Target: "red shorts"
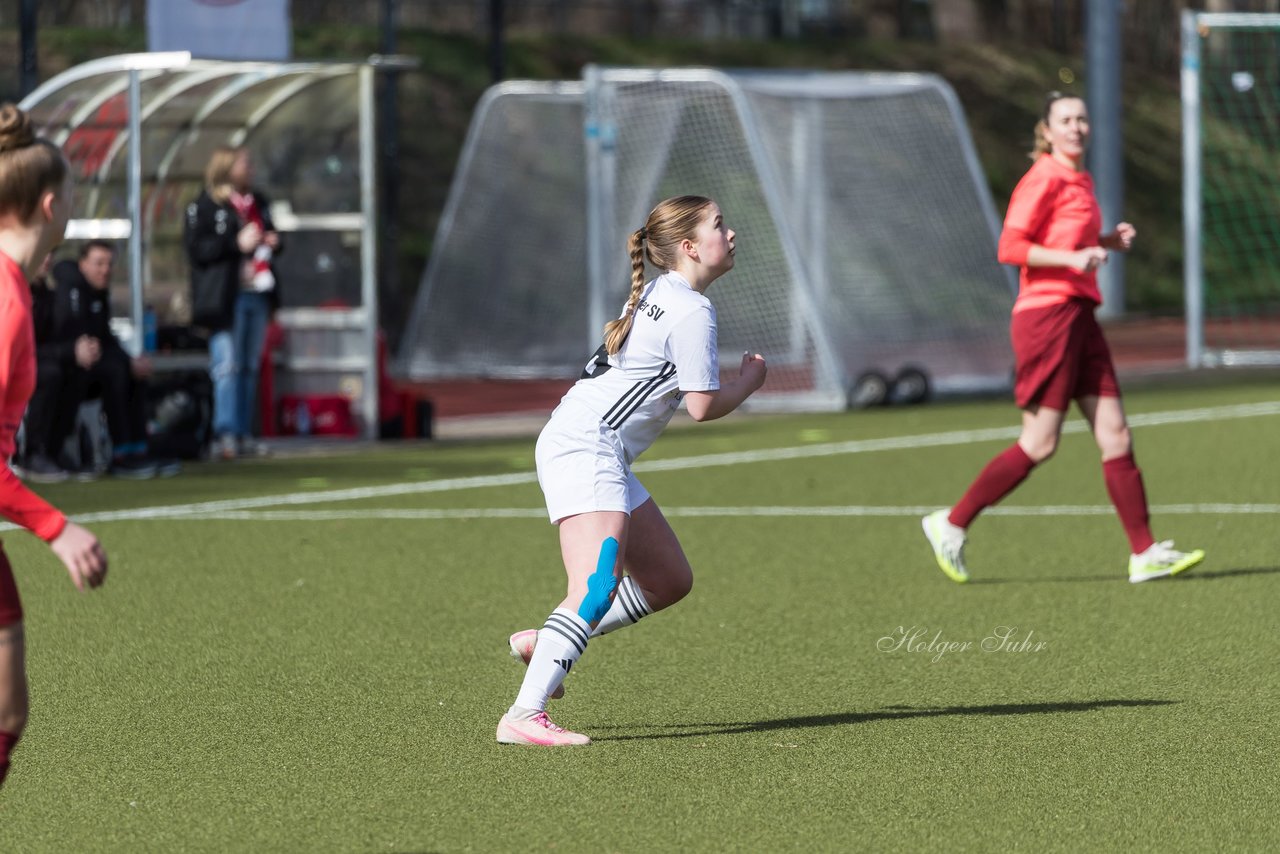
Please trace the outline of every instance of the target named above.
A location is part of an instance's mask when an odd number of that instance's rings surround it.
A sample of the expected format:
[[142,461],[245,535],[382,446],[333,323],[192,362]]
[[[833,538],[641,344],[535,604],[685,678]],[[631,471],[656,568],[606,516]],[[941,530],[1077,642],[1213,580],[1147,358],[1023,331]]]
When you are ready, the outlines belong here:
[[1039,405],[1066,412],[1072,401],[1086,396],[1119,397],[1120,392],[1109,348],[1094,314],[1093,302],[1073,299],[1063,303],[1017,312],[1012,315],[1011,336],[1016,363],[1015,399],[1019,408],[1025,409]]
[[0,547],[0,627],[8,626],[22,621],[23,615],[15,578],[13,574],[7,556]]

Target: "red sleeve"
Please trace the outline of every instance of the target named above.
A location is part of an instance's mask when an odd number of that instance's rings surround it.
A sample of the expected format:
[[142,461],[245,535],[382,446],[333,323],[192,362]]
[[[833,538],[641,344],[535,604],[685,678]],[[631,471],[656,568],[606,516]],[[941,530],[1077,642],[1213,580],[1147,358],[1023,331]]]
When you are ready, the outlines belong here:
[[62,532],[68,522],[64,515],[26,487],[7,466],[0,466],[0,514],[11,521],[30,530],[43,541],[50,542]]
[[998,259],[1000,263],[1022,266],[1026,263],[1029,250],[1034,242],[1033,237],[1038,231],[1051,210],[1058,191],[1058,183],[1032,167],[1020,181],[1012,194],[998,246]]
[[[57,537],[66,525],[65,516],[32,492],[18,479],[4,462],[13,449],[13,437],[26,402],[19,391],[11,400],[11,383],[18,366],[15,361],[24,357],[15,349],[23,331],[22,324],[30,321],[25,312],[15,311],[12,306],[6,305],[0,319],[0,410],[0,417],[6,422],[0,425],[0,445],[4,445],[0,463],[0,515],[30,530],[46,542]],[[34,358],[34,354],[28,353],[25,358]]]

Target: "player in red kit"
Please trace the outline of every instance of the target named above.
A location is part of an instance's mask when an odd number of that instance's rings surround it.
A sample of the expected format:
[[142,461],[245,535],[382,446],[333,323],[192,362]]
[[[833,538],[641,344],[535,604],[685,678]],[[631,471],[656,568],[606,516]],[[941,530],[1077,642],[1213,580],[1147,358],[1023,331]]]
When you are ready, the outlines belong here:
[[962,556],[968,527],[982,510],[1000,501],[1056,450],[1067,410],[1074,399],[1089,423],[1101,453],[1105,485],[1130,543],[1129,580],[1135,583],[1178,574],[1203,560],[1203,551],[1179,552],[1170,541],[1156,542],[1150,531],[1148,506],[1141,473],[1137,468],[1110,352],[1093,312],[1101,302],[1095,270],[1107,261],[1109,251],[1128,251],[1137,233],[1133,226],[1122,221],[1113,232],[1101,234],[1102,219],[1091,176],[1082,169],[1090,129],[1086,105],[1080,98],[1052,92],[1036,130],[1035,162],[1013,191],[999,244],[999,261],[1020,266],[1020,289],[1012,313],[1011,336],[1016,361],[1015,400],[1023,412],[1021,435],[1015,444],[991,460],[955,506],[926,516],[922,523],[940,569],[954,581],[965,582],[970,578]]
[[[35,136],[29,118],[11,103],[0,105],[0,455],[6,463],[15,450],[15,437],[36,381],[37,364],[28,277],[62,239],[69,213],[71,190],[67,164],[58,147]],[[92,533],[66,519],[64,515],[28,490],[6,465],[0,467],[0,515],[27,528],[49,544],[81,591],[101,585],[107,572],[107,556]],[[0,548],[0,786],[7,773],[11,753],[25,725],[28,712],[22,610],[15,579],[6,555]]]

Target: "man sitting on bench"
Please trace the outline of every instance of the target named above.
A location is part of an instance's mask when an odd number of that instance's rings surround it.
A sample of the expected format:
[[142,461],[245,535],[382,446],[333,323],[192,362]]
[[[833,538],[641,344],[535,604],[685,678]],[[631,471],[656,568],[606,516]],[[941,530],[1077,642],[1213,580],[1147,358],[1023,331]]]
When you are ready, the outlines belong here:
[[38,378],[26,419],[27,455],[20,469],[32,481],[53,482],[74,474],[86,478],[93,476],[92,460],[81,460],[77,465],[59,454],[74,424],[75,413],[82,402],[100,397],[112,443],[112,459],[108,473],[123,478],[140,479],[177,474],[181,466],[174,460],[158,460],[148,454],[146,427],[146,380],[152,369],[147,357],[130,357],[110,328],[109,288],[116,252],[109,242],[94,240],[84,243],[77,261],[63,260],[52,267],[54,285],[51,318],[37,324]]

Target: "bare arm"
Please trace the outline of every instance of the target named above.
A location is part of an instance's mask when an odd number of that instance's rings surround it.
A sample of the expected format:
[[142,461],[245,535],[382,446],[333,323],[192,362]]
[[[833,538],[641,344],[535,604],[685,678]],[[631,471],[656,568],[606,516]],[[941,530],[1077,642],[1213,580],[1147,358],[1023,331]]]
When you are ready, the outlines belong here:
[[1106,263],[1108,252],[1103,246],[1089,247],[1077,250],[1057,250],[1033,243],[1028,249],[1025,265],[1029,267],[1067,267],[1080,272],[1091,271]]
[[1067,267],[1082,272],[1092,271],[1106,263],[1109,251],[1128,251],[1136,234],[1136,229],[1129,223],[1123,222],[1118,224],[1115,231],[1099,236],[1099,246],[1073,250],[1058,250],[1035,244],[1029,245],[1025,264],[1029,267]]
[[763,385],[767,374],[767,368],[763,355],[744,353],[739,376],[714,391],[687,391],[684,396],[687,409],[691,417],[698,422],[714,420],[729,414],[737,408],[753,393]]

